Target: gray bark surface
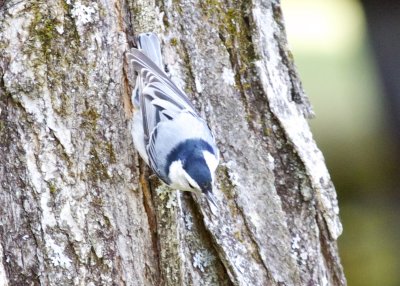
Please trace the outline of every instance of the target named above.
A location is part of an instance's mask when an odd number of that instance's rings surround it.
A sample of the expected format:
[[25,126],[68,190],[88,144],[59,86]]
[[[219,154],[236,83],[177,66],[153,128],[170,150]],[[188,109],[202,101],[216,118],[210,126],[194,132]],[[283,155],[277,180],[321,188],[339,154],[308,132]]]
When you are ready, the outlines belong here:
[[[0,285],[346,285],[338,253],[336,241],[342,230],[335,191],[321,153],[316,146],[306,120],[312,113],[288,50],[279,1],[159,1],[143,0],[39,1],[0,1]],[[133,34],[152,30],[160,35],[166,64],[174,81],[185,90],[214,132],[221,152],[216,194],[220,207],[217,214],[212,213],[204,199],[187,193],[173,192],[154,178],[134,150],[130,133],[133,109],[130,100],[134,76],[123,55],[131,47]]]

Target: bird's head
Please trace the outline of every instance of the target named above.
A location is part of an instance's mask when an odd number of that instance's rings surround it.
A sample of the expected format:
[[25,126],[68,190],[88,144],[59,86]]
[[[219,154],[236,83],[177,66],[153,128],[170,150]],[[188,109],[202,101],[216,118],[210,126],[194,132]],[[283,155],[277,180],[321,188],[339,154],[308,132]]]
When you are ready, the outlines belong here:
[[202,147],[199,143],[186,142],[184,146],[179,148],[183,151],[181,152],[176,152],[176,156],[174,158],[170,158],[171,162],[168,174],[171,187],[184,191],[190,191],[204,194],[208,196],[212,191],[214,179],[214,174],[218,164],[218,158],[209,148],[199,148]]
[[208,160],[212,160],[213,155],[207,151],[203,151],[202,154],[193,154],[186,159],[183,165],[184,174],[190,188],[207,195],[210,192],[212,192],[213,180],[215,168],[213,167],[213,163],[207,161],[206,157]]

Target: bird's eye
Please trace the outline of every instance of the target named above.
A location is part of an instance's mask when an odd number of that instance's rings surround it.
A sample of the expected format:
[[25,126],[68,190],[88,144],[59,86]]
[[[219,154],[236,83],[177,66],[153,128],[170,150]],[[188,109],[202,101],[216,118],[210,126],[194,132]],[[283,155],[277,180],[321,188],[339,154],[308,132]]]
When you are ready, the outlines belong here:
[[190,188],[193,189],[195,188],[188,182]]

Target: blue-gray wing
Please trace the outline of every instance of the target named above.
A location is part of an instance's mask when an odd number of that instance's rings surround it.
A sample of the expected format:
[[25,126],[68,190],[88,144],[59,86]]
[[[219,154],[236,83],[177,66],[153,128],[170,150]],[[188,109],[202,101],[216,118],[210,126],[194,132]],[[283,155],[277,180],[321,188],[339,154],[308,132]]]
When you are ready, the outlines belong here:
[[150,136],[154,129],[161,120],[171,120],[180,112],[187,109],[197,116],[197,114],[192,104],[187,97],[170,79],[166,73],[159,68],[156,64],[140,51],[136,49],[132,49],[127,55],[128,59],[132,62],[135,70],[139,73],[141,89],[139,91],[140,108],[142,113],[146,145],[147,144]]

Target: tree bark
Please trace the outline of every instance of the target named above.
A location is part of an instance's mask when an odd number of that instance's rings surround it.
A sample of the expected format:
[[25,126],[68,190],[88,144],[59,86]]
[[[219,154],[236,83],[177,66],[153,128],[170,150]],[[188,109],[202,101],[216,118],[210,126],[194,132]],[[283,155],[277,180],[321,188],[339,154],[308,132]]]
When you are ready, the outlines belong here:
[[[287,44],[279,1],[195,1],[109,0],[93,1],[75,0],[32,1],[0,1],[0,285],[346,285],[335,242],[342,230],[338,214],[336,195],[322,156],[312,137],[306,119],[312,112],[296,72]],[[134,76],[123,55],[132,45],[132,35],[146,31],[156,31],[162,41],[165,62],[173,80],[186,91],[214,131],[221,154],[216,193],[220,206],[217,216],[210,211],[205,200],[187,193],[173,192],[154,178],[135,152],[130,134],[132,111],[130,99]]]

